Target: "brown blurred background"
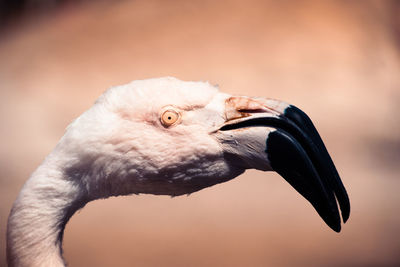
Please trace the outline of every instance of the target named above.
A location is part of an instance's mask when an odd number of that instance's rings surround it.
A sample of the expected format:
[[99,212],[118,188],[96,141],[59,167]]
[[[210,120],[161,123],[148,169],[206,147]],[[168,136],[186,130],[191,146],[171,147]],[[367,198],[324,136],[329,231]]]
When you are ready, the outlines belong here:
[[146,195],[114,198],[92,202],[72,218],[66,228],[64,244],[65,256],[70,266],[400,266],[400,118],[399,114],[400,94],[400,1],[186,1],[182,0],[118,1],[13,1],[2,0],[0,8],[0,266],[5,265],[5,227],[10,208],[24,182],[55,145],[70,122],[90,106],[106,88],[138,79],[171,75],[184,80],[207,80],[229,93],[272,97],[285,100],[300,107],[308,113],[317,126],[338,168],[351,199],[352,214],[339,235],[327,227],[310,205],[276,174],[251,171],[230,182],[206,189],[192,195],[174,198]]

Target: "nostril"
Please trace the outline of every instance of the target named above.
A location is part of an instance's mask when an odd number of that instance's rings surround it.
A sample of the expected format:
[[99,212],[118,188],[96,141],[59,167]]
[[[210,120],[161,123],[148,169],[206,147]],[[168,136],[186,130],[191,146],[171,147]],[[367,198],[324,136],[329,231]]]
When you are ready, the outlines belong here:
[[269,110],[261,103],[251,98],[245,97],[231,97],[226,100],[225,105],[225,110],[226,120],[238,119],[239,118],[250,116],[251,113],[259,113],[266,112]]
[[260,102],[251,98],[247,97],[231,97],[227,99],[226,104],[226,105],[234,108],[237,110],[261,110],[265,109],[265,106]]
[[242,113],[263,113],[267,110],[265,109],[257,108],[259,109],[239,109],[238,111]]

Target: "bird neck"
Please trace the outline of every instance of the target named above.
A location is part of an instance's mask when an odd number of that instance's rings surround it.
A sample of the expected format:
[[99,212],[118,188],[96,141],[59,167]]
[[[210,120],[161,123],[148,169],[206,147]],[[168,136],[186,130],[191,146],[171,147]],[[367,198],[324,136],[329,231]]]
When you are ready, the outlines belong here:
[[64,163],[55,157],[50,155],[38,169],[34,172],[30,178],[25,184],[13,206],[9,217],[7,231],[7,257],[9,266],[66,266],[62,257],[62,239],[65,226],[70,217],[80,208],[86,204],[87,200],[81,186],[74,181],[65,176],[62,171]]

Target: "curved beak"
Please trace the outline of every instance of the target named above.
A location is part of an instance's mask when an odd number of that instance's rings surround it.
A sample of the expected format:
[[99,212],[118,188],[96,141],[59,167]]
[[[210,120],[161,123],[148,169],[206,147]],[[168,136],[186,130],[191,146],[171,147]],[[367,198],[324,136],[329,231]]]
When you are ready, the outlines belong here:
[[333,162],[319,134],[308,116],[302,111],[296,107],[280,101],[268,99],[241,97],[230,97],[225,102],[226,122],[219,130],[220,134],[224,136],[224,150],[229,154],[236,155],[236,160],[246,168],[254,168],[262,170],[274,170],[280,175],[311,203],[323,220],[336,232],[341,232],[341,221],[337,201],[340,207],[343,222],[346,222],[350,214],[350,207],[349,198]]

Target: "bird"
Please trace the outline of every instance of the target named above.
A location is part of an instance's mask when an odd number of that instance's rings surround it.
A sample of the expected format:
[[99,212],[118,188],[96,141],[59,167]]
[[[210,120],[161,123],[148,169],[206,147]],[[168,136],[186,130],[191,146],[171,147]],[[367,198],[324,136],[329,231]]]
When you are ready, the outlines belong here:
[[11,209],[7,226],[7,261],[10,267],[33,266],[66,266],[62,253],[62,244],[64,229],[71,216],[89,202],[114,196],[144,194],[179,196],[192,193],[211,186],[228,181],[240,175],[247,169],[256,169],[262,171],[275,171],[311,204],[326,224],[337,233],[341,231],[341,221],[346,222],[350,214],[350,203],[348,195],[334,164],[318,132],[309,117],[296,106],[271,98],[228,94],[220,91],[219,87],[203,81],[183,81],[173,77],[164,77],[132,81],[127,84],[109,88],[95,101],[94,105],[71,123],[55,147],[24,184]]

